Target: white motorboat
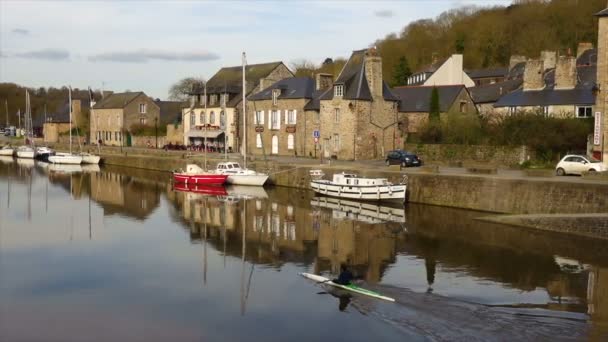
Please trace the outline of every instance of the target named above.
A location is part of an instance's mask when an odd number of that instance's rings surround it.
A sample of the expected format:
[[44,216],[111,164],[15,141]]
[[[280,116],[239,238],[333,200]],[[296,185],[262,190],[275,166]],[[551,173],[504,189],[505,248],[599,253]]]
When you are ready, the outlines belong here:
[[403,207],[399,208],[379,205],[372,203],[361,202],[330,197],[314,197],[311,201],[312,207],[318,207],[332,210],[332,218],[339,219],[353,220],[373,224],[391,222],[406,223],[405,211]]
[[82,157],[78,155],[75,154],[58,152],[48,158],[48,161],[54,164],[63,164],[80,165],[82,162]]
[[37,147],[35,151],[35,158],[39,160],[46,161],[47,161],[49,157],[55,154],[55,151],[51,149],[48,147],[42,146],[44,147]]
[[355,174],[342,172],[334,175],[332,180],[313,178],[310,183],[312,190],[320,194],[334,197],[361,200],[379,201],[386,200],[396,200],[405,201],[406,187],[405,182],[400,184],[394,184],[390,182],[385,178],[367,178],[359,177]]
[[34,149],[32,147],[25,145],[21,146],[19,146],[16,151],[16,154],[17,158],[26,159],[34,159],[35,153]]
[[92,154],[86,152],[82,152],[78,154],[82,157],[82,163],[85,164],[99,164],[100,160],[100,156]]
[[220,164],[219,162],[215,171],[217,174],[228,175],[227,184],[238,185],[263,186],[268,178],[267,174],[257,172],[253,170],[242,168],[238,162],[221,162]]
[[13,148],[9,146],[3,146],[0,150],[0,156],[10,156],[12,157],[14,153],[15,152]]

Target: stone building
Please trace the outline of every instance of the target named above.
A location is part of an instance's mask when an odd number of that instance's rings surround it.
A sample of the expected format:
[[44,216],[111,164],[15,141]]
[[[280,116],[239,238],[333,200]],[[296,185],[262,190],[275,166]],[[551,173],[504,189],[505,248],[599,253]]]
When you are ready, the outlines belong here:
[[[266,154],[292,156],[316,156],[313,131],[319,129],[319,110],[307,105],[314,99],[318,100],[322,92],[320,88],[329,89],[331,85],[331,75],[318,74],[316,78],[317,82],[311,78],[307,77],[288,78],[275,83],[262,91],[250,97],[248,102],[247,133],[248,153],[256,155]],[[326,80],[324,84],[320,82]]]
[[[63,105],[50,113],[46,113],[46,119],[43,118],[44,123],[42,125],[42,133],[44,142],[51,143],[55,143],[59,141],[60,135],[69,134],[70,121],[70,117],[68,101],[66,101]],[[84,111],[90,111],[90,101],[83,99],[72,99],[72,127],[74,128],[78,125],[84,122]],[[82,136],[87,132],[81,132]]]
[[432,92],[434,88],[438,89],[440,113],[443,115],[448,114],[466,114],[477,113],[476,107],[467,88],[463,85],[453,85],[449,86],[439,86],[435,87],[430,86],[397,87],[392,90],[400,101],[398,110],[400,121],[398,135],[403,142],[407,134],[418,133],[423,126],[428,122]]
[[[596,138],[594,133],[594,153],[596,157],[600,157],[604,164],[608,164],[608,121],[606,117],[608,113],[608,3],[607,8],[595,15],[598,17],[598,36],[597,59],[597,87],[594,89],[597,94],[595,106],[596,112],[600,114],[599,124],[600,128]],[[597,139],[598,144],[595,143]]]
[[96,143],[100,141],[103,145],[118,146],[131,146],[131,136],[129,132],[134,125],[141,125],[154,127],[159,122],[160,116],[160,107],[150,98],[144,92],[127,92],[123,93],[114,93],[105,97],[92,107],[90,121],[90,135],[91,143]]
[[382,61],[375,48],[354,51],[330,89],[320,96],[320,136],[323,156],[346,160],[354,160],[382,158],[387,151],[396,147],[397,118],[398,100],[392,93],[382,77]]
[[[225,144],[230,151],[239,151],[242,126],[240,115],[242,111],[242,66],[235,66],[222,68],[206,82],[206,98],[204,88],[192,89],[190,94],[191,99],[190,106],[182,110],[183,140],[184,145],[202,145],[206,138],[208,143],[222,149]],[[246,65],[246,96],[257,93],[279,80],[295,76],[281,61],[262,64]]]

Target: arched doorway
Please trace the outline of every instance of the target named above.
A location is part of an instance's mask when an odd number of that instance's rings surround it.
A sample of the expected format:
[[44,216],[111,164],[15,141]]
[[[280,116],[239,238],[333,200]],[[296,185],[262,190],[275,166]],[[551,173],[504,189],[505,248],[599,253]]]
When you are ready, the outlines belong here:
[[274,154],[278,154],[278,137],[275,135],[273,135],[272,138],[272,149],[271,153]]

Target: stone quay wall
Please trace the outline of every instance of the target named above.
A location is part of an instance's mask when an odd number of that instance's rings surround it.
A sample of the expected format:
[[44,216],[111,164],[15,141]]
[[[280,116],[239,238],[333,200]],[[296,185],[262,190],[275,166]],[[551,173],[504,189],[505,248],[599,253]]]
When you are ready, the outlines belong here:
[[425,164],[431,163],[436,164],[453,164],[459,166],[466,164],[485,164],[493,166],[508,167],[520,164],[529,159],[533,159],[534,155],[529,149],[524,146],[515,147],[501,146],[477,145],[461,145],[439,144],[411,144],[407,143],[405,149],[416,154],[421,158]]

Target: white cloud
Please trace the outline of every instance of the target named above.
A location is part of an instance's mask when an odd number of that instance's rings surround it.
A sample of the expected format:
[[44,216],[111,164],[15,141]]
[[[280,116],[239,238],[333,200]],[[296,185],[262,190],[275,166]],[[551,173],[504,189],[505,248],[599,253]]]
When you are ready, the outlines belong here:
[[113,62],[136,63],[145,63],[152,60],[169,61],[184,61],[188,62],[209,61],[216,60],[220,58],[217,54],[209,52],[177,52],[141,49],[140,50],[130,51],[119,51],[102,53],[90,56],[88,59],[93,62]]
[[37,59],[57,61],[64,60],[69,60],[70,54],[66,49],[46,48],[48,49],[44,49],[18,53],[14,54],[15,57],[24,58]]

